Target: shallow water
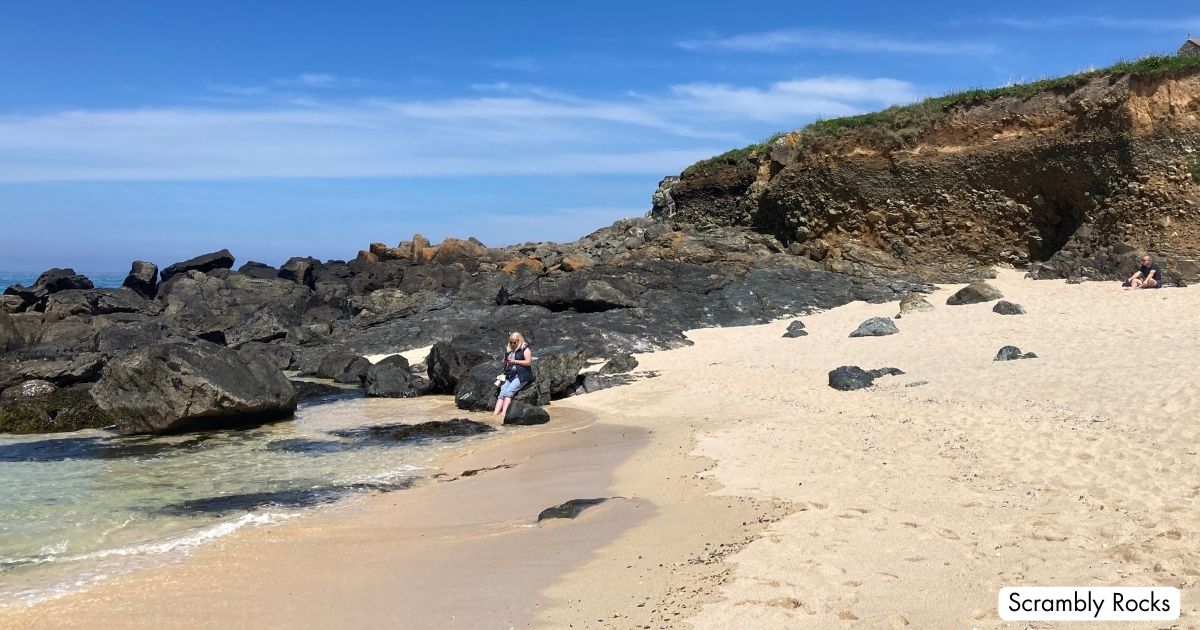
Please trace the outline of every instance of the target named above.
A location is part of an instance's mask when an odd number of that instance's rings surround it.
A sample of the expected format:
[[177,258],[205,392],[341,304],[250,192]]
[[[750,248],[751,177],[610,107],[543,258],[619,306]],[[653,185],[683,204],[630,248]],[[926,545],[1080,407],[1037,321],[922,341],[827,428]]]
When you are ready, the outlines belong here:
[[197,546],[245,527],[274,523],[301,515],[306,511],[362,492],[399,490],[421,478],[441,453],[488,436],[400,442],[366,437],[351,431],[340,437],[331,431],[386,423],[417,423],[439,418],[437,401],[351,398],[301,406],[294,421],[243,430],[160,437],[120,437],[99,430],[49,436],[0,436],[0,606],[32,602],[144,566],[178,559]]

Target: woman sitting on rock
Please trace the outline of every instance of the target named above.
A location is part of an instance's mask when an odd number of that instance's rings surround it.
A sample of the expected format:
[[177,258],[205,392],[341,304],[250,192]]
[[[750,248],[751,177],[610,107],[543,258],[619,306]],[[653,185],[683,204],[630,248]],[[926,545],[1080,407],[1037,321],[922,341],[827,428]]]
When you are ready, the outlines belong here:
[[505,357],[503,361],[503,369],[505,380],[501,387],[494,411],[493,417],[504,417],[514,395],[523,387],[533,381],[532,364],[532,352],[520,332],[512,332],[509,336]]

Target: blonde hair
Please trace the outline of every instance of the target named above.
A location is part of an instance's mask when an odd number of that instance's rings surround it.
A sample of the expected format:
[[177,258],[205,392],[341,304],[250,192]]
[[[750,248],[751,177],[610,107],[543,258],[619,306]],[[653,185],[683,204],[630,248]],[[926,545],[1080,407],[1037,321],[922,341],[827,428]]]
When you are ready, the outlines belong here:
[[[521,333],[514,331],[509,334],[508,339],[510,345],[515,338],[517,343],[516,348],[520,348],[527,345],[525,339]],[[505,351],[506,353],[512,350],[506,345]]]

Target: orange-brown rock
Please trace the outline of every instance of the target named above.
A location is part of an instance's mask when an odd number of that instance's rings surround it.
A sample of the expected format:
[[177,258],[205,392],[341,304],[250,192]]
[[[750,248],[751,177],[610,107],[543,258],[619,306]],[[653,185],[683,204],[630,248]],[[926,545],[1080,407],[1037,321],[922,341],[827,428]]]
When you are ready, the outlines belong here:
[[501,265],[501,271],[508,273],[516,273],[522,270],[528,270],[539,274],[545,272],[545,267],[542,261],[535,257],[530,256],[528,257],[511,259]]

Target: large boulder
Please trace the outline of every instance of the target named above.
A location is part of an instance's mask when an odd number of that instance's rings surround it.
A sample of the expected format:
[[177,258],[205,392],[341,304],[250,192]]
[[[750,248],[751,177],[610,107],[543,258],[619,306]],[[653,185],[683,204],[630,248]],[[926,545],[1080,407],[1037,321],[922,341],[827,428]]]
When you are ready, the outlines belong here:
[[[458,380],[454,392],[456,406],[461,409],[472,411],[487,411],[492,410],[496,402],[499,388],[495,383],[495,379],[502,369],[498,366],[490,363],[485,363],[472,368]],[[528,397],[533,391],[532,386],[526,386],[518,394],[518,399],[524,395]]]
[[895,334],[899,332],[893,321],[887,318],[879,317],[874,317],[865,321],[854,331],[848,337],[885,336]]
[[105,365],[105,356],[97,353],[80,353],[69,358],[53,359],[31,359],[20,361],[8,361],[0,362],[0,390],[16,385],[28,380],[41,380],[50,382],[61,387],[95,380]]
[[431,393],[453,393],[461,379],[474,367],[489,362],[495,362],[494,372],[500,372],[499,360],[484,352],[465,346],[453,344],[449,342],[438,342],[432,346],[426,359],[427,371]]
[[313,300],[313,292],[306,287],[281,279],[259,279],[236,273],[228,273],[223,277],[191,271],[175,276],[160,286],[158,296],[163,308],[163,315],[173,327],[192,332],[206,339],[223,342],[226,334],[246,316],[268,305],[277,313],[289,317],[304,312]]
[[[566,345],[556,345],[534,350],[533,359],[534,382],[522,387],[514,399],[538,405],[544,405],[555,399],[563,398],[571,394],[578,378],[580,370],[586,365],[586,355],[581,347]],[[470,369],[459,381],[454,392],[456,404],[459,408],[477,411],[493,409],[498,391],[494,380],[501,370],[499,364],[485,363]]]
[[161,279],[164,284],[176,275],[191,271],[205,273],[218,269],[231,269],[235,260],[227,248],[219,251],[206,254],[184,261],[173,264],[162,270]]
[[[318,378],[333,379],[342,382],[354,383],[356,379],[361,384],[361,379],[365,378],[367,370],[370,366],[370,362],[360,355],[343,350],[334,350],[327,353],[321,361],[315,374]],[[348,378],[346,374],[352,374],[355,378]]]
[[632,371],[638,367],[639,363],[631,354],[622,354],[614,357],[607,361],[597,372],[603,375],[627,373]]
[[418,396],[424,393],[428,386],[412,374],[407,360],[402,355],[392,355],[369,367],[366,374],[364,386],[368,397],[408,398]]
[[508,425],[536,425],[548,423],[550,419],[550,415],[546,410],[538,406],[533,405],[517,400],[515,400],[510,403],[503,420],[503,424]]
[[268,343],[285,339],[292,328],[292,320],[297,319],[280,313],[278,309],[269,306],[265,306],[242,318],[232,329],[225,333],[225,342],[228,346],[237,348],[251,342]]
[[993,312],[1004,315],[1021,315],[1027,313],[1021,305],[1004,300],[1000,300],[993,306]]
[[281,271],[274,267],[257,261],[249,261],[238,268],[237,273],[253,278],[262,279],[273,279],[279,277]]
[[316,259],[309,257],[292,257],[279,269],[279,277],[283,279],[292,281],[311,288],[314,286],[315,275],[315,270],[320,263]]
[[279,369],[262,357],[245,355],[214,344],[199,342],[159,344],[111,361],[105,368],[92,394],[99,407],[114,416],[122,433],[169,433],[253,424],[286,418],[294,412],[297,402],[296,390]]
[[158,267],[154,263],[143,261],[134,261],[128,274],[123,282],[123,286],[130,289],[139,295],[147,299],[153,299],[157,291],[158,281]]
[[1004,296],[999,290],[987,283],[982,281],[978,281],[972,283],[961,289],[947,299],[947,305],[963,305],[981,303],[999,299]]

